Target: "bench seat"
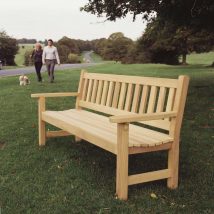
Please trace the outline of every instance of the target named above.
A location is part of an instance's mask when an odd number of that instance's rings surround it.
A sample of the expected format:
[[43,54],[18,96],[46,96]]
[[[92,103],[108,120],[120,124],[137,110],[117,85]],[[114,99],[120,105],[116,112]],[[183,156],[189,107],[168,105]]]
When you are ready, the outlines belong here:
[[[104,116],[84,110],[70,109],[71,110],[59,111],[46,111],[42,113],[42,119],[47,122],[52,124],[68,132],[94,144],[115,154],[117,153],[117,124],[110,122],[108,117]],[[172,142],[174,141],[169,135],[165,134],[135,125],[130,125],[129,140],[129,147],[150,147]]]

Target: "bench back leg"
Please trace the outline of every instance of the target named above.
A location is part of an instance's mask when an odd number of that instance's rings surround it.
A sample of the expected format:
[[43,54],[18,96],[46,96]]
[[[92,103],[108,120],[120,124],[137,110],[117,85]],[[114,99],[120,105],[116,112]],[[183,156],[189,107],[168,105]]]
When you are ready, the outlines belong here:
[[38,101],[38,121],[39,137],[39,146],[44,146],[45,144],[46,138],[45,123],[42,119],[42,112],[46,111],[45,110],[45,99],[44,97],[40,97]]
[[118,124],[117,133],[117,158],[116,177],[116,194],[119,199],[123,200],[127,200],[128,196],[128,150],[129,128],[128,124]]
[[173,189],[177,188],[178,186],[178,177],[179,161],[179,142],[173,142],[172,148],[168,151],[168,170],[169,168],[171,172],[171,176],[167,179],[167,184],[168,188]]
[[82,139],[76,136],[75,137],[75,142],[80,142]]

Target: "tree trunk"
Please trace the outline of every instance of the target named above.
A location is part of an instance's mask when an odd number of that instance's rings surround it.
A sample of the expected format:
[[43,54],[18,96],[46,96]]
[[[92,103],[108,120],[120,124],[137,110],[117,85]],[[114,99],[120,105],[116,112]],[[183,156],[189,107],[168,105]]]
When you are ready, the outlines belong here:
[[186,62],[187,58],[187,54],[185,53],[183,54],[182,55],[182,65],[187,65],[187,60]]
[[214,61],[211,65],[211,67],[214,67]]

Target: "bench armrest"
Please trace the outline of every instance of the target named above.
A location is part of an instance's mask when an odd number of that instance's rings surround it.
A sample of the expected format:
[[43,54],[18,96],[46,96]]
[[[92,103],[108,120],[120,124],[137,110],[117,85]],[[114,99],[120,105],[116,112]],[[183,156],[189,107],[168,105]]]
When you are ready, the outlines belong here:
[[45,93],[31,94],[32,99],[33,98],[35,98],[46,97],[44,98],[49,97],[62,97],[73,96],[77,96],[80,94],[76,92],[63,92],[61,93]]
[[112,116],[109,118],[110,122],[115,123],[126,123],[142,121],[157,120],[163,119],[166,118],[176,117],[177,113],[178,112],[172,111],[169,112],[153,113],[138,114],[128,115],[124,115]]

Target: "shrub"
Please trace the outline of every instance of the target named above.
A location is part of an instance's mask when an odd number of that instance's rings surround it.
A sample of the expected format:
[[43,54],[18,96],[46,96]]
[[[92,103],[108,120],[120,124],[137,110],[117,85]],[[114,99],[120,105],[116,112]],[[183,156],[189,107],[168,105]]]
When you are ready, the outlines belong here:
[[68,56],[68,63],[81,63],[81,61],[80,57],[76,54],[70,53]]
[[24,59],[24,65],[28,66],[33,65],[33,61],[31,57],[33,50],[28,50],[25,52]]

